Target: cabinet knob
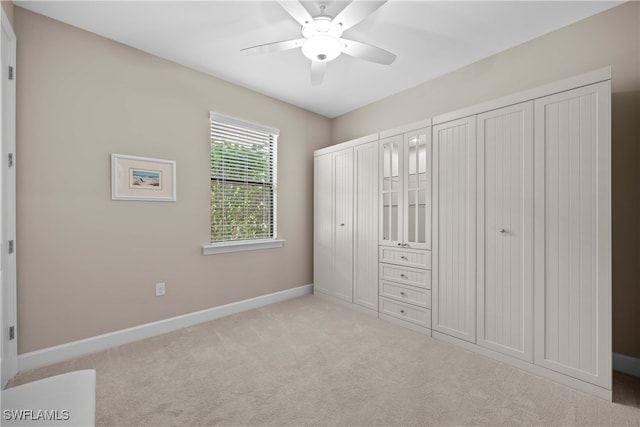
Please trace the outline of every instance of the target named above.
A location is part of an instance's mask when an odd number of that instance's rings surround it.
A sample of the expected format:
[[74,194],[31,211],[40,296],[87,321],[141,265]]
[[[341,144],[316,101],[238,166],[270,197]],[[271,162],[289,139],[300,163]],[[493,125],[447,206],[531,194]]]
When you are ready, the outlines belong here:
[[401,296],[406,297],[406,293],[402,291],[400,293]]
[[405,313],[406,315],[405,310],[401,309],[400,312],[401,314],[405,315]]
[[402,273],[401,275],[400,273],[400,277],[404,278],[408,278],[407,277],[406,275]]
[[407,261],[408,259],[407,257],[403,255],[403,256],[400,257],[401,260]]
[[396,245],[401,247],[402,245],[402,243],[399,243]]
[[345,224],[344,223],[340,223],[340,226],[345,226]]
[[504,228],[500,230],[500,233],[504,234],[505,232],[506,234],[506,230]]

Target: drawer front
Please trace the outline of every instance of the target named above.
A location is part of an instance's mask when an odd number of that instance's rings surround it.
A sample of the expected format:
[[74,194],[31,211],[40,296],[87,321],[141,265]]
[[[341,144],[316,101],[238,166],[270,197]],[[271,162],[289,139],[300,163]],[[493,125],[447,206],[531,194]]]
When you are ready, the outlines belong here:
[[380,297],[382,296],[417,305],[426,308],[431,308],[431,290],[384,281],[380,281],[379,288]]
[[431,269],[431,251],[412,249],[407,249],[379,246],[379,262],[389,263],[406,266],[425,269]]
[[431,271],[414,268],[381,263],[379,266],[379,279],[382,280],[392,281],[400,283],[424,288],[431,289]]
[[431,310],[410,305],[411,304],[406,304],[382,297],[381,296],[379,305],[381,313],[427,328],[431,329]]

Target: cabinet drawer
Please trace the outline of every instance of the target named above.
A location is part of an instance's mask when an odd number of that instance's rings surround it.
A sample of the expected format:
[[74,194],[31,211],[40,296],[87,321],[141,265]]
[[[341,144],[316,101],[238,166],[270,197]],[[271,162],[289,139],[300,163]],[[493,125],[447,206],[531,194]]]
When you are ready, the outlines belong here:
[[382,296],[417,305],[426,308],[431,308],[431,290],[384,281],[380,281],[379,289],[380,296]]
[[381,296],[379,305],[381,313],[427,328],[431,328],[431,310],[414,306],[385,298]]
[[431,270],[426,270],[381,263],[379,266],[379,280],[387,280],[409,285],[416,286],[424,288],[431,289]]
[[415,249],[408,249],[389,247],[379,246],[379,262],[389,263],[425,269],[431,269],[431,251]]

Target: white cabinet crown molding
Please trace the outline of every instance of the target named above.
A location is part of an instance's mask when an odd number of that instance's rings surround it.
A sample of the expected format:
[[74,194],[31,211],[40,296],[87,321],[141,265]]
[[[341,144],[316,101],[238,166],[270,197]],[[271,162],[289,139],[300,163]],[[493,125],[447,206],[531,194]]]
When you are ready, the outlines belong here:
[[379,134],[377,133],[372,134],[357,138],[347,141],[319,149],[314,151],[314,156],[317,156],[353,147],[365,144],[379,140]]
[[605,67],[600,69],[539,86],[485,102],[432,117],[433,126],[439,124],[509,106],[515,104],[533,100],[554,94],[604,81],[611,79],[611,67]]

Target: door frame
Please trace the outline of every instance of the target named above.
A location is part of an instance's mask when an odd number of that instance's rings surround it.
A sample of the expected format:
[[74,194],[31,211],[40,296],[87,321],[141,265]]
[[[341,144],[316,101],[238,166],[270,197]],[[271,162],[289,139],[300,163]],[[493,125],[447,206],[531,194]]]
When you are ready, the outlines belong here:
[[[0,159],[0,266],[0,328],[1,332],[0,347],[1,359],[0,363],[1,385],[3,389],[7,382],[17,374],[18,366],[17,354],[16,253],[15,246],[16,224],[15,145],[16,90],[15,86],[16,72],[16,36],[3,8],[1,14],[1,31],[0,62],[2,81],[0,88],[0,125],[1,131],[0,141],[2,157]],[[13,242],[10,254],[9,241]],[[13,334],[10,338],[10,328],[13,328]],[[12,76],[9,75],[9,66],[12,70]]]

